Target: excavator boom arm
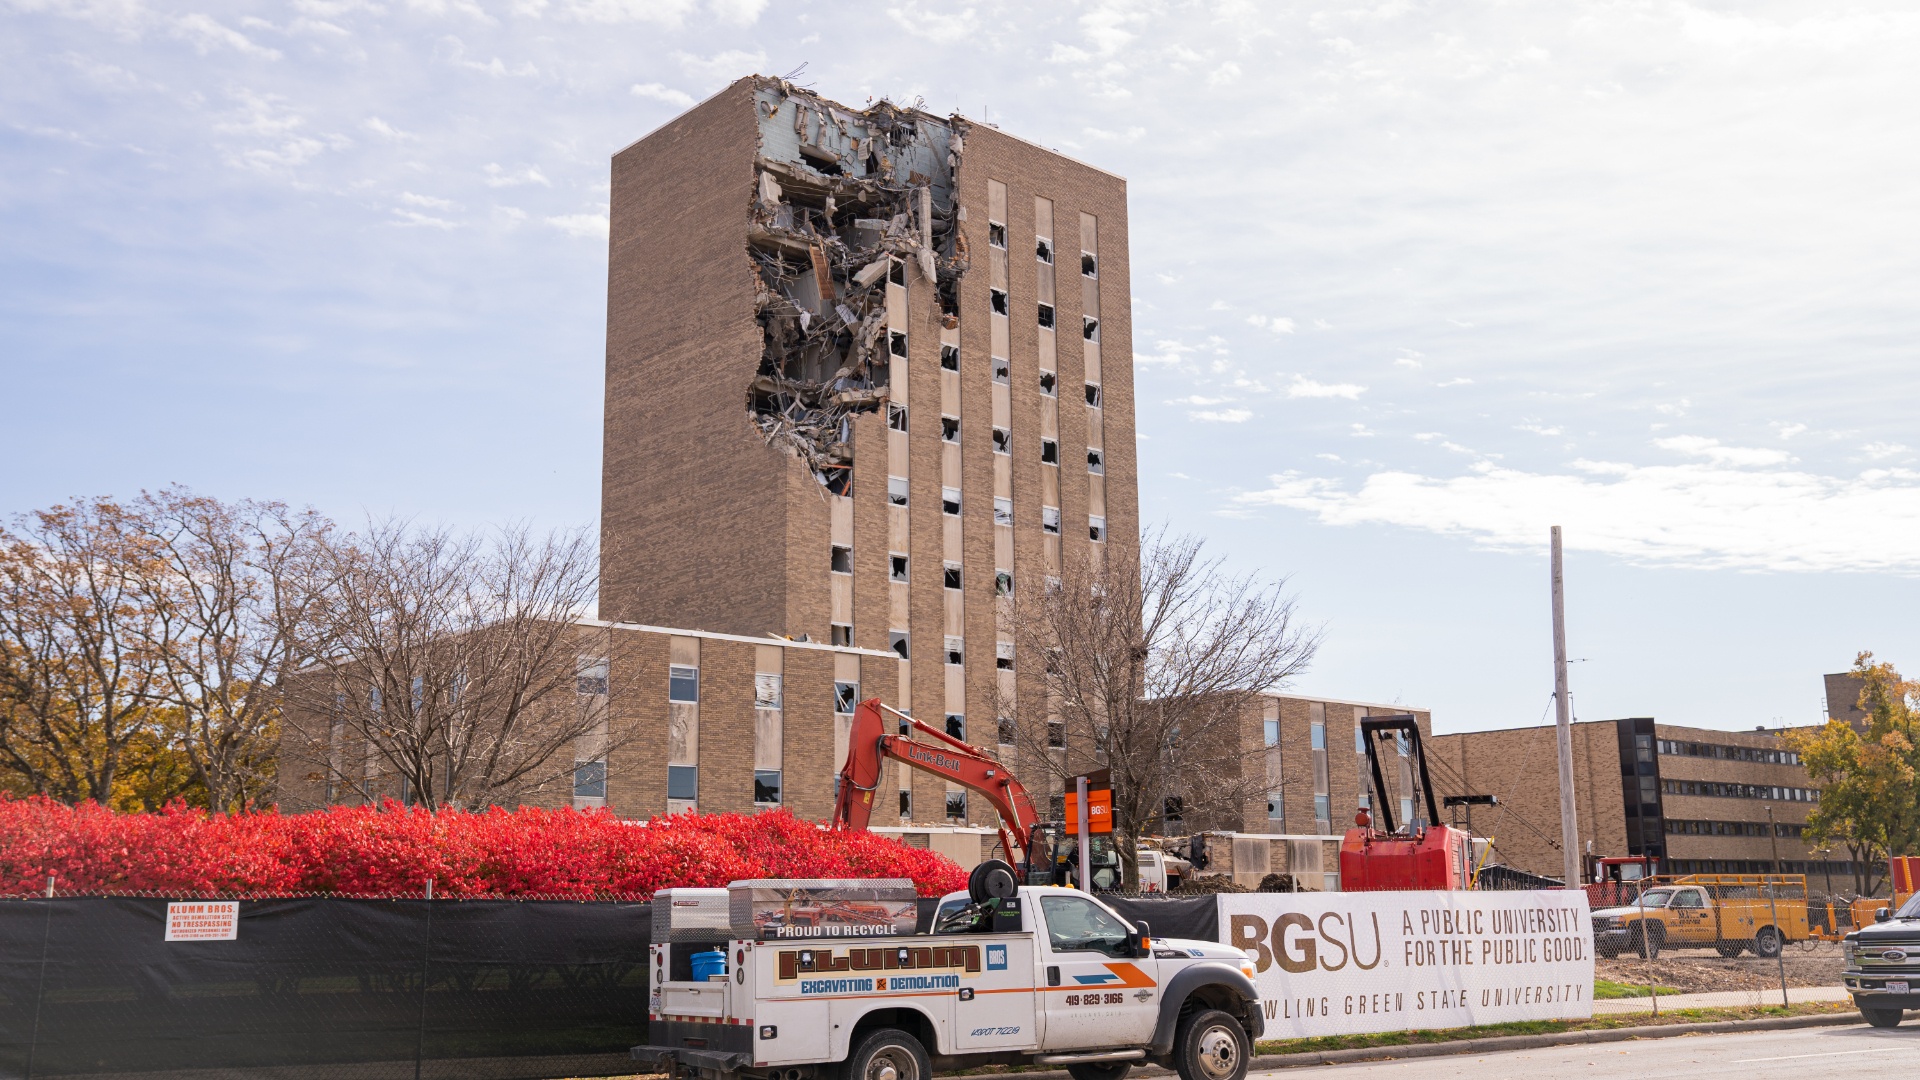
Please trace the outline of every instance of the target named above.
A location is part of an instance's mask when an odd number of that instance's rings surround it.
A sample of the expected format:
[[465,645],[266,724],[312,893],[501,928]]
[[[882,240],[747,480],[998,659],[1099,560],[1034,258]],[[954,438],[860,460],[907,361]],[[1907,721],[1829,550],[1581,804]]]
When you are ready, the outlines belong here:
[[[1039,818],[1027,791],[1006,768],[967,743],[889,707],[874,697],[858,705],[849,736],[847,761],[840,774],[834,821],[835,827],[861,832],[868,828],[882,764],[889,757],[985,796],[1000,815],[1002,844],[1010,862],[1023,867],[1029,860],[1032,835]],[[921,743],[907,736],[888,732],[886,713],[930,739]]]

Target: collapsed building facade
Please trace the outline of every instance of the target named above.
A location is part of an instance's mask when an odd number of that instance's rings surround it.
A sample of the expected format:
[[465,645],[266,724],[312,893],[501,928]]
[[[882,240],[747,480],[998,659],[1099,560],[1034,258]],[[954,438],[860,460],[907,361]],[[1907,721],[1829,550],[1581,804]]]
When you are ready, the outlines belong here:
[[[836,683],[835,698],[885,686],[889,702],[990,749],[1012,743],[993,702],[1025,692],[1003,615],[1012,590],[1043,587],[1069,557],[1138,559],[1125,181],[986,125],[881,101],[856,110],[775,78],[744,78],[616,155],[613,162],[600,617],[624,623],[819,643],[860,653],[856,685]],[[704,757],[779,759],[768,739],[795,739],[792,711],[781,736],[745,720],[712,730],[708,694],[737,695],[743,719],[767,709],[753,686],[701,686],[700,737],[673,739],[665,758],[605,766],[609,805],[627,770],[695,769]],[[931,779],[888,771],[903,819],[986,823],[992,812]],[[787,790],[832,790],[833,769],[787,777]],[[835,714],[832,761],[843,760],[845,726]],[[674,805],[720,805],[703,793]]]

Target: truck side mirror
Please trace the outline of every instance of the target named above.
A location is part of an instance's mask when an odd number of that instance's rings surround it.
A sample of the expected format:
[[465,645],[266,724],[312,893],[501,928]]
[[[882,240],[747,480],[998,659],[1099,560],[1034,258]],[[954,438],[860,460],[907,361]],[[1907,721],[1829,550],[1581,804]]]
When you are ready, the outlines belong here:
[[1126,941],[1128,948],[1129,954],[1135,957],[1145,957],[1150,955],[1152,942],[1150,925],[1144,920],[1139,922],[1137,931],[1128,935]]
[[1876,909],[1875,916],[1876,922],[1882,922],[1889,921],[1891,917],[1891,907],[1881,907]]

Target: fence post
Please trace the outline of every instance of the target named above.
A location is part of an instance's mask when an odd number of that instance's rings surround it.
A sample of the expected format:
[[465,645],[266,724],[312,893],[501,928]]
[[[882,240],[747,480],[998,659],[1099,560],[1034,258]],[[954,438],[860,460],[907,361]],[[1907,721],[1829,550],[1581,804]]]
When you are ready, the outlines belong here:
[[45,896],[46,912],[43,924],[43,944],[34,1007],[34,1012],[25,1067],[25,1080],[32,1080],[37,1046],[38,1029],[44,995],[44,987],[50,943],[50,928],[55,888],[55,876],[48,875]]
[[429,878],[426,887],[426,914],[422,964],[422,976],[414,1080],[421,1080],[424,1055],[424,1038],[428,1005],[428,988],[433,912],[433,879]]

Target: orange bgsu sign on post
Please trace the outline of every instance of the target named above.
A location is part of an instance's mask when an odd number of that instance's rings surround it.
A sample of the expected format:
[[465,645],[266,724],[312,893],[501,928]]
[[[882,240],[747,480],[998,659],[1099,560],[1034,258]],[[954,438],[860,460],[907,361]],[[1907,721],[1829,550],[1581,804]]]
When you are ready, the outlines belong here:
[[[1090,834],[1110,833],[1112,829],[1111,807],[1113,791],[1106,789],[1088,791],[1088,829]],[[1065,830],[1070,836],[1078,831],[1078,793],[1070,788],[1065,793],[1064,816]]]

